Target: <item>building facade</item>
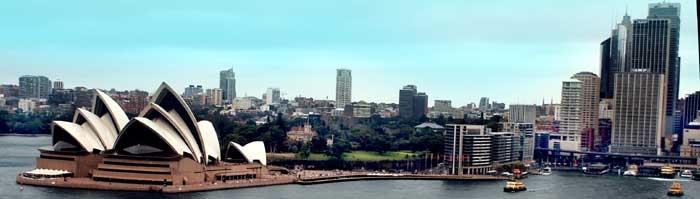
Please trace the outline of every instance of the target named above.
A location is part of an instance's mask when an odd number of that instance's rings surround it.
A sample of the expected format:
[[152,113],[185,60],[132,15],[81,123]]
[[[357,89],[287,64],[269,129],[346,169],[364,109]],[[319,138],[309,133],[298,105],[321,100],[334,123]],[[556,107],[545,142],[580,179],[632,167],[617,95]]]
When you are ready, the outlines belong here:
[[656,155],[661,153],[660,143],[664,126],[664,113],[663,108],[665,104],[664,85],[664,78],[662,74],[642,72],[635,73],[617,73],[615,79],[615,92],[614,113],[610,148],[610,152],[617,153]]
[[580,81],[581,83],[580,106],[579,111],[580,127],[579,131],[581,134],[581,151],[589,151],[596,145],[600,145],[601,141],[598,132],[598,119],[600,95],[600,80],[596,74],[589,72],[580,72],[571,77]]
[[19,98],[42,98],[47,99],[51,91],[51,81],[47,77],[43,76],[36,76],[27,75],[19,77]]
[[220,106],[223,104],[223,90],[218,88],[214,88],[212,89],[207,89],[206,92],[206,103],[207,105]]
[[336,82],[336,108],[343,108],[347,105],[352,104],[352,79],[351,70],[347,69],[337,69]]
[[231,69],[220,71],[220,82],[219,87],[222,91],[222,97],[223,101],[227,103],[227,104],[232,102],[236,97],[236,85],[235,74],[232,67]]
[[509,122],[516,123],[530,123],[534,124],[536,119],[537,108],[536,105],[513,104],[512,104],[510,105],[509,106]]
[[559,109],[559,113],[557,117],[560,122],[559,133],[572,135],[576,134],[576,135],[580,134],[581,124],[581,106],[582,90],[583,82],[576,80],[574,81],[564,81],[562,85],[562,90],[561,103]]
[[488,128],[482,125],[447,124],[445,137],[445,151],[448,167],[450,167],[450,173],[454,175],[473,174],[484,174],[491,169],[491,136],[489,135]]

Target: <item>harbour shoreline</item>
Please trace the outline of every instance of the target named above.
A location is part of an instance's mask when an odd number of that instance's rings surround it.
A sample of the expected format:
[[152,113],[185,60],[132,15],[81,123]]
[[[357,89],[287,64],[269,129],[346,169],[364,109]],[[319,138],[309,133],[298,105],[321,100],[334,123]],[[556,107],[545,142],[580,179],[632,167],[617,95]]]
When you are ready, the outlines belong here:
[[288,175],[276,176],[272,178],[265,178],[248,180],[228,181],[227,182],[219,181],[212,183],[207,183],[187,185],[150,185],[108,182],[95,181],[89,178],[59,178],[37,179],[28,178],[21,175],[17,175],[16,180],[17,184],[24,185],[65,188],[74,189],[84,189],[108,191],[125,191],[148,192],[177,193],[197,192],[206,191],[259,187],[282,185],[310,185],[351,181],[386,180],[415,180],[470,181],[485,181],[504,180],[504,177],[496,176],[474,175],[464,175],[460,176],[452,175],[434,175],[412,174],[381,174],[364,173],[360,174],[354,174],[327,176],[299,177]]

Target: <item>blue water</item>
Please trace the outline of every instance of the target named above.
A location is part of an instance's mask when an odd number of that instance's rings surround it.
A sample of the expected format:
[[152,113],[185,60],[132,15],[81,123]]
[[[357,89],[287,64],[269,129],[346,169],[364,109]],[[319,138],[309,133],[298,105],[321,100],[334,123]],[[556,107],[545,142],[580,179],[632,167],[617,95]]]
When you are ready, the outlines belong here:
[[[173,195],[153,193],[131,192],[119,192],[84,190],[24,186],[23,191],[15,182],[15,175],[21,171],[33,169],[35,159],[39,154],[36,149],[41,146],[50,144],[50,137],[32,137],[0,136],[0,198],[16,199],[23,198],[37,199],[70,198],[135,198],[139,199],[156,198],[239,199],[289,198],[318,199],[336,199],[353,198],[372,199],[377,198],[386,199],[461,198],[530,198],[545,199],[568,198],[626,198],[633,199],[656,198],[667,198],[666,191],[673,180],[611,176],[585,176],[575,172],[555,172],[549,176],[533,176],[523,181],[528,188],[528,192],[512,193],[502,193],[504,182],[498,181],[470,182],[436,181],[391,180],[381,181],[357,181],[303,186],[299,185],[292,185],[226,190],[180,194]],[[686,195],[682,198],[700,198],[700,181],[692,181],[685,179],[674,179],[683,185]]]

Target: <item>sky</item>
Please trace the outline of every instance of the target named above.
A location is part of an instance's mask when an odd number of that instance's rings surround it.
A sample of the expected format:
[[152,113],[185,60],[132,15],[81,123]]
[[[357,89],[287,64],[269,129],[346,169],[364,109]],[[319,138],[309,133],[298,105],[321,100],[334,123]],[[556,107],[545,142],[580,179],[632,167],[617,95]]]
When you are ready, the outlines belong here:
[[[166,82],[182,93],[189,84],[202,85],[206,88],[218,88],[219,70],[233,68],[236,73],[238,96],[261,96],[267,87],[279,87],[285,98],[304,96],[320,99],[335,99],[335,69],[346,68],[353,70],[352,100],[397,103],[399,91],[403,85],[413,84],[429,95],[430,103],[438,98],[452,100],[453,106],[462,106],[486,96],[497,102],[539,104],[544,99],[559,102],[562,82],[581,70],[599,73],[600,43],[609,36],[613,24],[620,21],[626,10],[632,18],[646,18],[648,3],[657,1],[629,0],[612,0],[444,1],[393,0],[309,1],[233,1],[125,0],[121,1],[65,0],[7,0],[0,3],[0,83],[17,84],[20,75],[42,75],[63,81],[66,87],[84,86],[90,88],[140,89],[153,92],[161,82]],[[680,47],[681,64],[680,97],[700,89],[696,0],[676,0],[682,4]]]

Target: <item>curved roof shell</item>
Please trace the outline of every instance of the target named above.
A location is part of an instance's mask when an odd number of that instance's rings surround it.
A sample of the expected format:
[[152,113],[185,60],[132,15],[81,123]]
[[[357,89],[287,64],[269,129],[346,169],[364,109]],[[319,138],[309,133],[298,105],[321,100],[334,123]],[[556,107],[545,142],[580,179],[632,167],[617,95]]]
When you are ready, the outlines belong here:
[[74,116],[73,123],[80,125],[87,123],[94,133],[99,139],[101,143],[106,150],[112,149],[118,135],[115,129],[108,125],[112,123],[105,123],[106,121],[100,119],[97,115],[82,108],[77,108]]
[[238,154],[242,155],[248,163],[260,162],[262,165],[266,165],[266,153],[264,143],[261,141],[255,141],[242,146],[239,144],[234,142],[230,142],[227,148],[226,158],[234,156]]
[[[197,121],[194,116],[191,110],[182,97],[178,94],[167,84],[163,82],[157,90],[153,96],[151,102],[157,104],[170,113],[176,121],[174,122],[182,123],[181,125],[185,126],[190,132],[195,142],[197,147],[201,152],[201,157],[207,157],[207,152],[204,146],[202,133],[200,133],[197,125]],[[181,117],[181,121],[176,119]]]
[[93,101],[93,110],[92,108],[94,114],[101,118],[109,118],[117,132],[121,131],[124,127],[129,121],[129,119],[126,114],[116,101],[100,90],[95,90],[97,92]]
[[211,122],[204,120],[198,122],[198,126],[202,135],[205,147],[208,152],[207,157],[208,160],[211,159],[218,161],[221,159],[220,154],[220,147],[217,134],[213,125]]
[[[180,137],[176,131],[164,118],[157,118],[152,121],[146,118],[140,117],[133,118],[127,125],[117,139],[114,148],[118,151],[116,152],[123,151],[129,147],[142,145],[149,146],[157,144],[155,141],[161,141],[160,144],[165,145],[173,152],[177,155],[182,156],[187,154],[191,155],[193,154],[185,142]],[[155,140],[145,139],[141,139],[149,136],[155,138]],[[161,147],[155,146],[153,147],[162,150],[166,150]],[[152,135],[145,135],[145,133],[149,133]]]
[[200,162],[202,155],[198,145],[195,140],[192,134],[186,126],[185,122],[183,120],[177,113],[175,110],[168,112],[159,105],[154,103],[150,103],[140,114],[140,116],[149,119],[149,120],[162,119],[166,120],[174,130],[176,130],[179,136],[186,144],[188,148],[193,154],[197,162]]
[[[52,127],[52,131],[53,145],[61,141],[67,136],[73,138],[84,150],[89,152],[98,151],[104,151],[105,149],[100,140],[93,131],[91,127],[87,123],[80,125],[74,123],[62,121],[54,121]],[[59,128],[62,130],[57,130],[54,128]]]

